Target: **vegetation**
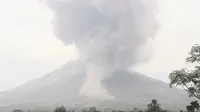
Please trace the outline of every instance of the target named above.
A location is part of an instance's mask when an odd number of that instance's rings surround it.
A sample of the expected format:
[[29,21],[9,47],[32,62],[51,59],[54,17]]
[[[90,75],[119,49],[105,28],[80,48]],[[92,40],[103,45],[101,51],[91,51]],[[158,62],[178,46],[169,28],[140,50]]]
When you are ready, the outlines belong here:
[[163,110],[159,107],[161,106],[157,103],[157,100],[153,99],[151,103],[149,105],[148,103],[148,108],[147,112],[161,112]]
[[[162,110],[161,106],[158,103],[156,99],[153,99],[150,104],[147,105],[147,109],[142,110],[135,108],[132,110],[114,110],[113,108],[112,112],[167,112],[166,110]],[[78,111],[74,109],[70,109],[68,110],[63,106],[55,108],[53,112],[102,112],[98,110],[94,107],[93,107],[82,109]],[[50,111],[27,111],[29,112],[52,112]],[[15,110],[12,112],[23,112],[22,110]],[[24,112],[27,112],[25,110]],[[196,107],[195,105],[194,107]],[[105,110],[104,112],[106,112]],[[107,112],[109,112],[108,110]]]
[[[186,91],[189,93],[189,97],[194,97],[200,100],[200,45],[194,45],[189,53],[189,57],[186,58],[186,62],[194,64],[194,69],[189,70],[185,68],[183,68],[180,70],[174,70],[171,74],[170,72],[169,79],[171,80],[170,83],[170,87],[172,87],[172,85],[180,86]],[[192,101],[189,106],[186,107],[187,111],[190,112],[194,112],[195,110],[199,110],[199,106],[200,108],[198,101]]]
[[186,107],[188,111],[189,112],[194,112],[195,110],[199,110],[200,105],[199,105],[197,101],[192,101],[189,106]]
[[20,109],[16,109],[11,112],[22,112],[24,111]]
[[11,112],[22,112],[24,111],[20,109],[16,109]]
[[200,45],[196,45],[192,47],[190,53],[189,51],[189,56],[190,57],[186,58],[186,62],[191,63],[193,63],[195,65],[194,69],[190,70],[183,68],[180,70],[174,70],[171,74],[170,72],[169,79],[171,80],[170,83],[170,87],[172,87],[172,85],[180,86],[185,90],[188,92],[190,97],[194,97],[198,99],[200,99]]
[[[189,53],[189,57],[186,58],[186,62],[194,64],[194,69],[189,70],[184,68],[177,70],[171,71],[173,72],[169,74],[170,83],[170,87],[174,86],[173,85],[182,87],[183,89],[189,93],[189,97],[194,97],[199,100],[200,100],[200,45],[196,45],[192,47],[190,52]],[[150,104],[147,105],[147,109],[143,110],[140,110],[136,108],[130,111],[120,110],[112,110],[112,112],[173,112],[171,111],[167,111],[162,109],[160,103],[159,105],[156,99],[153,99]],[[200,107],[198,101],[194,101],[190,102],[190,105],[186,106],[186,111],[185,112],[192,112],[199,111]],[[68,110],[63,106],[59,107],[58,107],[53,111],[56,112],[77,112],[77,110],[72,109]],[[80,112],[100,112],[102,111],[98,111],[95,107],[90,107],[92,108],[84,109],[80,110]],[[17,110],[13,110],[13,112],[23,112],[23,111],[19,109]],[[180,110],[180,112],[184,112],[185,111]],[[37,112],[35,111],[30,111],[33,112]],[[47,110],[46,112],[48,112]],[[104,112],[106,112],[105,110]]]
[[53,111],[56,112],[67,112],[66,108],[63,106],[59,107],[58,107]]

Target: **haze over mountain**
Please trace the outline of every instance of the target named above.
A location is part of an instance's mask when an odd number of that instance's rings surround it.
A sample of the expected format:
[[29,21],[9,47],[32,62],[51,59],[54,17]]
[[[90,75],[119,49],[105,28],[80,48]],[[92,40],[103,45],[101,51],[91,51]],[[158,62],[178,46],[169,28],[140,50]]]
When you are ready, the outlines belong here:
[[[143,107],[153,99],[157,99],[164,107],[173,108],[185,107],[185,104],[188,103],[188,95],[184,91],[174,88],[170,89],[166,83],[151,78],[136,72],[128,70],[131,67],[143,63],[147,63],[152,57],[151,43],[156,36],[158,26],[155,14],[156,0],[149,0],[148,2],[145,0],[85,0],[44,0],[46,4],[53,13],[54,14],[53,25],[55,36],[66,45],[75,45],[78,50],[80,55],[77,61],[73,61],[54,71],[40,78],[31,81],[12,90],[0,93],[0,104],[2,107],[17,108],[22,108],[53,107],[63,105],[70,107],[75,105],[78,106],[90,106],[92,105],[103,108],[124,108]],[[150,46],[146,47],[149,42]]]
[[115,72],[113,76],[103,81],[102,83],[109,93],[110,94],[115,97],[115,99],[105,100],[100,100],[85,97],[79,94],[79,90],[83,85],[86,78],[85,70],[85,66],[77,61],[73,61],[68,63],[61,68],[51,72],[43,77],[33,80],[25,84],[20,86],[13,90],[0,93],[0,106],[9,106],[9,108],[14,108],[18,107],[25,108],[23,107],[32,108],[50,106],[54,107],[62,104],[70,107],[73,107],[75,104],[85,106],[89,106],[94,105],[98,107],[107,108],[105,107],[114,108],[130,108],[136,106],[140,107],[144,107],[148,103],[154,98],[158,100],[164,107],[176,108],[183,107],[187,104],[188,100],[188,95],[184,91],[174,88],[169,88],[169,85],[161,81],[157,80],[151,78],[141,74],[128,71],[120,70]]

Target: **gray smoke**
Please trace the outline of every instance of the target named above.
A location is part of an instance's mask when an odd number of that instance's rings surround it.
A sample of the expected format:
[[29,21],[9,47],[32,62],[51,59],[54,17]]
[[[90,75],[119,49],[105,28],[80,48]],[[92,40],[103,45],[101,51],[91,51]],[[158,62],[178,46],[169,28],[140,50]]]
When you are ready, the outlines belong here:
[[75,43],[80,53],[81,60],[85,62],[87,71],[87,79],[84,85],[80,91],[81,94],[86,95],[92,97],[97,97],[101,99],[106,98],[115,98],[108,94],[101,83],[102,80],[109,77],[113,71],[120,69],[128,69],[132,65],[147,61],[150,57],[147,55],[142,55],[141,47],[147,44],[147,40],[152,40],[155,36],[157,28],[157,24],[154,13],[155,11],[156,0],[46,0],[50,8],[54,13],[55,16],[54,21],[55,35],[66,44],[70,44]]

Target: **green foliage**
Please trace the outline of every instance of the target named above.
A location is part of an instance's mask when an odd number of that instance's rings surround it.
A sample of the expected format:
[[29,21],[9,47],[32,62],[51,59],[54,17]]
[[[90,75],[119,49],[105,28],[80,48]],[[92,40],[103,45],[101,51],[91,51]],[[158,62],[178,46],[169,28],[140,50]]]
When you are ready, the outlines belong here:
[[66,108],[63,106],[59,107],[58,107],[53,111],[56,112],[67,112]]
[[130,112],[143,112],[143,110],[139,110],[138,108],[134,108],[133,111]]
[[90,107],[89,110],[89,112],[98,112],[96,108],[94,107]]
[[197,101],[192,101],[188,107],[187,105],[186,109],[189,111],[187,112],[194,112],[195,110],[199,110],[200,105],[199,104]]
[[20,109],[16,109],[11,112],[22,112],[24,111]]
[[151,103],[147,105],[149,106],[148,107],[147,112],[162,112],[162,108],[161,110],[159,103],[158,105],[157,100],[153,99]]
[[195,66],[193,70],[188,70],[184,68],[180,69],[181,70],[177,70],[171,71],[173,72],[169,74],[170,83],[170,87],[172,87],[172,85],[179,86],[180,86],[185,90],[188,92],[190,97],[197,97],[195,98],[200,99],[200,45],[196,45],[192,47],[190,53],[189,51],[189,56],[190,57],[186,58],[186,62],[195,64]]

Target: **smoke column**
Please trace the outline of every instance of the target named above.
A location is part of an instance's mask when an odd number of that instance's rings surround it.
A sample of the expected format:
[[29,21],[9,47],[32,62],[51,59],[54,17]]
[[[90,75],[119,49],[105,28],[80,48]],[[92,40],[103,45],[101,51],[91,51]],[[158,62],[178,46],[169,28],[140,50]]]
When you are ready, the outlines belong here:
[[129,69],[132,65],[148,61],[149,57],[148,55],[142,55],[142,51],[141,47],[147,44],[147,40],[152,40],[155,36],[157,28],[157,24],[154,13],[155,12],[156,0],[46,0],[49,7],[54,13],[55,17],[53,23],[54,23],[55,33],[56,37],[63,41],[66,45],[74,43],[77,47],[80,53],[80,59],[85,62],[87,74],[87,78],[83,86],[80,91],[81,94],[89,97],[108,98],[115,98],[106,91],[101,83],[104,79],[108,78],[113,72],[119,69]]

